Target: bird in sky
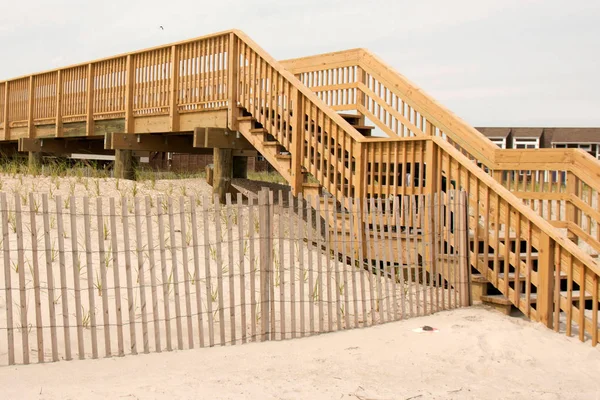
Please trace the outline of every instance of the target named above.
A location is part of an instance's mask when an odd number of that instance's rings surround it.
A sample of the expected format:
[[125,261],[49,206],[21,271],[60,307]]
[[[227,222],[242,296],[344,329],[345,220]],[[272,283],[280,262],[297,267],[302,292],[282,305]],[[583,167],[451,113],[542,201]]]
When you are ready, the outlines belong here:
[[164,30],[163,26],[159,26],[161,30]]

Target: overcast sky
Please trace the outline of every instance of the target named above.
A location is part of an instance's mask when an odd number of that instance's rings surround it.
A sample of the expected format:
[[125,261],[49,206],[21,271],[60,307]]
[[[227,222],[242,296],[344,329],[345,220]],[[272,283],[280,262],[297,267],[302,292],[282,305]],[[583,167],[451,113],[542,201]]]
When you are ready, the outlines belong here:
[[91,2],[81,0],[25,1],[4,1],[0,9],[0,80],[8,78],[234,28],[243,30],[275,58],[284,59],[358,47],[368,48],[473,126],[600,126],[600,0],[438,0],[300,0],[106,0]]

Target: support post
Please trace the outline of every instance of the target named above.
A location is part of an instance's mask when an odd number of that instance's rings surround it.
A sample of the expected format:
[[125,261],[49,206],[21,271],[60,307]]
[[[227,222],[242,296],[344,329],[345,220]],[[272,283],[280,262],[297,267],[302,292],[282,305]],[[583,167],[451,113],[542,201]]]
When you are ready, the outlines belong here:
[[437,173],[441,173],[437,165],[438,157],[437,150],[438,152],[438,146],[431,140],[426,141],[425,178],[426,183],[425,190],[425,194],[431,194],[436,193],[440,189],[436,186],[438,185],[438,180],[435,174]]
[[242,156],[233,156],[233,178],[247,179],[248,175],[248,157]]
[[115,173],[115,178],[122,179],[132,180],[135,178],[133,164],[133,155],[131,150],[115,150],[115,165],[114,169]]
[[179,131],[179,122],[178,99],[179,98],[178,93],[179,84],[178,84],[180,68],[179,56],[177,46],[173,45],[171,49],[171,60],[170,93],[169,114],[170,128],[169,130],[173,132]]
[[63,84],[63,80],[61,70],[57,71],[56,96],[56,105],[55,136],[59,137],[63,136],[62,107],[62,100]]
[[[581,212],[570,200],[566,200],[566,220],[568,224],[572,224],[579,225]],[[567,173],[567,179],[566,186],[567,194],[573,195],[579,197],[578,189],[580,185],[579,184],[579,180],[573,172],[569,171]],[[579,238],[569,229],[567,229],[567,237],[572,241],[577,244],[579,243]]]
[[228,94],[228,119],[227,123],[230,130],[234,131],[238,131],[238,119],[239,115],[238,100],[238,92],[239,88],[238,84],[239,60],[239,52],[236,35],[232,32],[229,36],[228,57],[228,62],[227,66],[228,70],[227,84]]
[[303,101],[304,98],[302,94],[298,89],[294,88],[293,93],[294,98],[293,107],[293,134],[292,138],[291,171],[292,180],[291,184],[293,195],[296,196],[302,192],[303,177],[302,170],[302,155],[304,138],[305,124]]
[[538,252],[539,256],[538,265],[537,308],[537,312],[538,320],[549,328],[553,328],[553,314],[554,292],[554,258],[555,242],[545,233],[541,231],[539,239],[539,245]]
[[260,305],[261,311],[261,341],[270,340],[269,328],[270,316],[270,285],[274,283],[271,281],[272,261],[271,255],[273,250],[272,227],[270,200],[268,189],[264,188],[259,192],[259,226],[260,234],[259,238],[260,244],[260,287],[261,301]]
[[10,135],[9,102],[9,86],[10,82],[6,81],[5,85],[4,102],[4,140],[8,140],[10,139]]
[[35,98],[34,85],[34,77],[30,75],[29,84],[28,107],[28,138],[32,138],[35,136],[34,115],[34,102]]
[[215,148],[213,160],[214,165],[213,186],[213,193],[217,194],[221,204],[225,204],[226,200],[226,195],[229,191],[233,174],[233,162],[232,149],[227,149]]
[[133,56],[128,54],[126,62],[125,105],[125,133],[134,133],[135,130],[133,112],[133,99],[135,80],[135,66],[133,62]]
[[28,154],[28,169],[30,174],[37,174],[41,167],[42,159],[42,153],[40,152],[31,152],[31,150]]
[[458,214],[457,218],[458,222],[457,236],[459,241],[458,245],[459,257],[459,277],[460,305],[463,307],[467,307],[472,305],[471,289],[470,256],[469,245],[468,210],[468,194],[464,191],[459,191],[458,202]]
[[[356,108],[359,109],[362,107],[366,107],[365,93],[361,90],[360,85],[361,84],[366,85],[366,73],[363,68],[357,66],[357,84],[359,84],[357,91],[356,102]],[[359,121],[359,125],[365,125],[365,115],[359,112],[361,118]]]

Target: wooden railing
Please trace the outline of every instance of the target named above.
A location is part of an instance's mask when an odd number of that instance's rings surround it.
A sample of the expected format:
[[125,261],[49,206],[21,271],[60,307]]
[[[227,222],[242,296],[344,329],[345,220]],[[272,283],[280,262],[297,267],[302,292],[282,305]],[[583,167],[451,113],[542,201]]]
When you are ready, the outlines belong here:
[[558,228],[566,229],[569,237],[585,245],[590,254],[600,254],[600,204],[598,200],[600,191],[600,162],[581,150],[572,149],[516,150],[502,150],[469,125],[426,94],[419,88],[367,50],[355,49],[346,51],[285,61],[281,62],[331,107],[338,110],[354,110],[365,116],[391,139],[397,138],[419,137],[432,135],[444,138],[467,157],[481,166],[540,215],[549,220]]
[[[597,342],[598,268],[594,260],[480,168],[479,164],[491,171],[500,171],[496,162],[498,152],[489,141],[366,51],[357,50],[348,55],[341,53],[328,58],[329,65],[311,70],[314,59],[280,64],[240,31],[230,31],[175,44],[128,54],[0,83],[4,87],[3,122],[5,140],[14,139],[13,132],[24,128],[25,136],[34,137],[36,124],[52,123],[59,137],[61,124],[76,121],[85,122],[88,136],[93,134],[94,121],[106,118],[124,117],[126,132],[135,133],[135,117],[168,115],[171,131],[179,131],[178,114],[224,108],[228,109],[228,126],[236,130],[241,105],[281,145],[291,153],[292,188],[302,184],[302,168],[312,174],[322,186],[340,200],[345,197],[378,198],[408,194],[434,193],[449,187],[467,190],[470,195],[475,238],[494,250],[494,256],[503,252],[506,261],[503,273],[486,263],[489,252],[484,252],[482,265],[477,248],[472,249],[472,264],[528,315],[556,328],[561,309]],[[342,109],[355,109],[373,120],[391,138],[366,138],[334,111]],[[535,267],[532,262],[524,263],[510,251],[510,234],[534,247],[540,256]],[[574,308],[572,299],[575,289],[591,293],[595,308],[589,317],[584,314],[585,302]],[[586,158],[574,152],[575,169],[565,169],[587,184],[595,172],[582,172]],[[560,277],[563,272],[568,276],[567,295],[560,293]],[[521,298],[521,271],[526,275],[529,291]],[[580,209],[585,207],[578,202],[583,194],[566,191]],[[286,69],[295,67],[294,71],[315,93]],[[595,218],[591,199],[588,214]],[[535,293],[535,308],[528,302]],[[512,271],[516,282],[509,282]]]

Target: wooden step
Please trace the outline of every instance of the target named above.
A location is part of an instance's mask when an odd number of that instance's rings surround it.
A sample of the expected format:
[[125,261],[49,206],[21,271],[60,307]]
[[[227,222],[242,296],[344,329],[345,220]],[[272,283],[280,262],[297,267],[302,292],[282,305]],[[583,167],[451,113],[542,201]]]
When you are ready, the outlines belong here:
[[262,144],[265,147],[273,147],[281,145],[276,141],[263,141]]
[[242,116],[237,118],[238,122],[243,122],[247,121],[252,122],[257,120],[252,116]]
[[275,157],[276,158],[280,160],[291,160],[292,156],[289,154],[276,154]]
[[267,129],[263,128],[252,128],[251,130],[250,128],[250,133],[255,134],[261,134],[268,133]]
[[507,298],[503,295],[482,295],[481,298],[482,303],[492,307],[498,311],[506,315],[510,315],[512,310],[512,302]]

